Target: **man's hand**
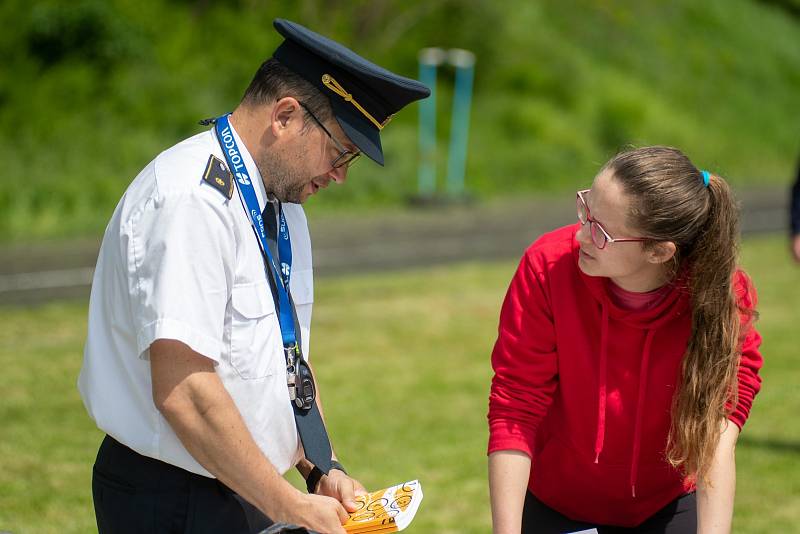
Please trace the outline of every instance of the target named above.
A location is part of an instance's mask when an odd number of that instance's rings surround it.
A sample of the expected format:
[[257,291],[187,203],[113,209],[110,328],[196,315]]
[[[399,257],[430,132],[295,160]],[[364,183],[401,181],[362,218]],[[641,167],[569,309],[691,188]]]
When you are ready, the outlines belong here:
[[315,492],[321,496],[327,496],[338,500],[348,512],[352,512],[358,509],[358,505],[355,501],[355,497],[368,494],[361,483],[337,469],[331,469],[328,475],[323,475],[317,487]]
[[280,521],[302,526],[308,529],[324,534],[346,534],[341,525],[345,523],[349,516],[338,500],[332,497],[312,494],[304,494],[297,492],[298,498],[282,510],[277,511],[276,515],[280,517]]

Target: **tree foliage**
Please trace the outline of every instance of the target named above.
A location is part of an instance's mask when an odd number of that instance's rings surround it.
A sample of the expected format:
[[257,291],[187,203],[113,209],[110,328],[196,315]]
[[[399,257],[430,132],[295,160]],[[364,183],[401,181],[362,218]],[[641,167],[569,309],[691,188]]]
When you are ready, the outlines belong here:
[[[196,120],[233,109],[259,63],[280,43],[271,23],[278,16],[294,20],[350,46],[371,60],[410,77],[417,77],[417,51],[426,46],[469,48],[477,58],[466,189],[478,196],[569,190],[589,182],[599,165],[622,146],[661,143],[679,146],[704,167],[727,176],[736,184],[782,183],[791,177],[800,143],[800,120],[791,114],[800,108],[800,27],[791,8],[796,1],[723,0],[658,2],[583,0],[552,2],[469,0],[305,0],[295,1],[239,0],[221,3],[204,0],[41,0],[32,6],[21,0],[7,0],[0,5],[0,17],[7,22],[0,43],[5,65],[0,80],[0,154],[7,170],[0,179],[0,240],[96,234],[102,230],[121,193],[139,170],[158,152],[201,129]],[[346,187],[329,189],[310,204],[312,210],[341,206],[367,207],[401,203],[416,190],[417,107],[402,112],[384,132],[387,168],[364,163],[354,167]],[[440,180],[445,171],[453,81],[453,70],[444,67],[439,74],[437,106]]]

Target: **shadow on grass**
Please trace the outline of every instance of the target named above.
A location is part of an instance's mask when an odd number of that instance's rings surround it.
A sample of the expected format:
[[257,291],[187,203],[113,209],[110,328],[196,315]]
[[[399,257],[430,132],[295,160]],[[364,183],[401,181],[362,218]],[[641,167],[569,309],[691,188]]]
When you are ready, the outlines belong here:
[[774,452],[793,454],[800,455],[800,440],[794,441],[784,439],[764,438],[742,435],[737,442],[737,446],[748,448],[754,448],[767,449]]

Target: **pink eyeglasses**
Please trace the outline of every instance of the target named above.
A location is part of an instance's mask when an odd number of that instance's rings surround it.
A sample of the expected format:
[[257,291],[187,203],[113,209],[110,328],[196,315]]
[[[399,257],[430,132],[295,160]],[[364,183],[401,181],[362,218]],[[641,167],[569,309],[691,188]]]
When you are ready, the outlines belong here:
[[577,214],[579,222],[583,225],[589,223],[590,232],[594,245],[599,249],[604,249],[607,243],[626,242],[640,242],[647,241],[649,238],[612,238],[600,223],[592,219],[588,206],[583,196],[591,191],[589,190],[582,190],[577,192]]

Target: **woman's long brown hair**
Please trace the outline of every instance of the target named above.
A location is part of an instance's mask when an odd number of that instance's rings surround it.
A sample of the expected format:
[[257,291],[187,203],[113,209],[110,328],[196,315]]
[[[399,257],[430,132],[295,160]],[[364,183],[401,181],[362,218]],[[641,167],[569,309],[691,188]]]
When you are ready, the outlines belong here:
[[692,312],[692,331],[683,361],[680,381],[672,406],[672,420],[666,454],[669,462],[690,476],[705,477],[719,441],[722,423],[737,403],[737,375],[740,353],[740,311],[732,285],[738,259],[739,243],[738,206],[728,185],[720,176],[711,175],[706,187],[702,174],[681,151],[670,147],[654,146],[631,150],[617,155],[604,166],[622,186],[631,200],[630,225],[653,239],[643,246],[652,246],[661,240],[676,243],[677,252],[670,265],[673,277],[686,272]]

